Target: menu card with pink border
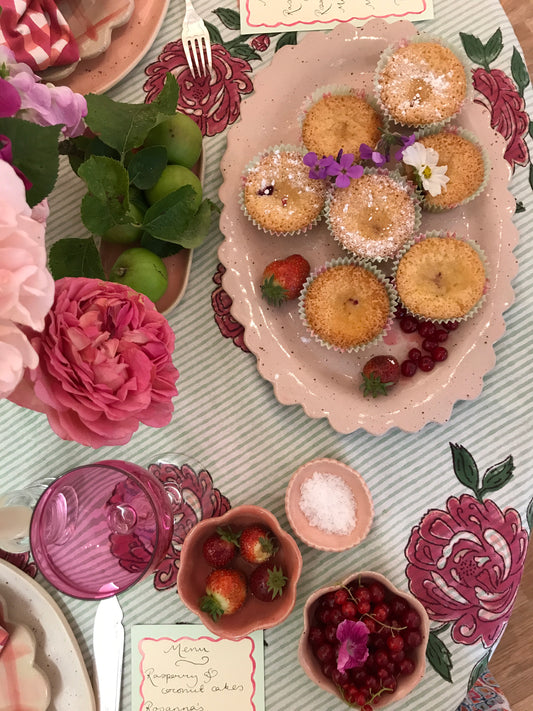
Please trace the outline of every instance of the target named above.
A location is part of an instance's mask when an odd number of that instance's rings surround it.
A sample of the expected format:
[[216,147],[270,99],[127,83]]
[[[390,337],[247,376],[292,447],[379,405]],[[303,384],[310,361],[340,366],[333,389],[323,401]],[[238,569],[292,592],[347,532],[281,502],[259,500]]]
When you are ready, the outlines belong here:
[[240,0],[241,34],[256,34],[260,33],[331,29],[340,22],[351,22],[360,26],[373,17],[392,21],[403,19],[414,21],[433,19],[433,0]]
[[174,711],[264,711],[264,677],[263,630],[256,631],[237,641],[219,638],[201,624],[180,625],[137,625],[132,627],[132,711],[153,711],[157,709],[170,709]]

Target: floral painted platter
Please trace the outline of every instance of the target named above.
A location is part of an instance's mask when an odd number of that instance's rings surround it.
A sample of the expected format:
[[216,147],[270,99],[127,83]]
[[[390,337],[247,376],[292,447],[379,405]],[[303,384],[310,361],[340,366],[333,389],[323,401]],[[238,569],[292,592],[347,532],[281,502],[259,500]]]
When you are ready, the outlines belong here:
[[99,94],[108,90],[124,78],[143,57],[151,46],[162,24],[168,8],[170,0],[145,0],[135,2],[131,15],[126,23],[114,29],[108,48],[95,56],[85,59],[78,64],[73,72],[59,79],[54,79],[55,83],[69,86],[74,91],[82,94],[93,93]]
[[35,663],[47,678],[51,689],[51,707],[55,711],[71,711],[76,708],[85,711],[95,711],[96,705],[89,678],[78,643],[65,617],[57,604],[43,587],[26,574],[7,561],[0,559],[0,595],[6,603],[10,618],[14,620],[22,620],[35,639]]
[[[514,301],[511,281],[519,268],[511,250],[518,244],[518,233],[512,222],[516,202],[507,189],[511,171],[504,159],[505,140],[491,128],[487,110],[475,102],[464,106],[456,122],[476,135],[487,150],[492,165],[487,188],[475,201],[449,212],[423,215],[421,230],[451,230],[479,243],[487,255],[489,288],[484,305],[474,317],[451,334],[447,344],[450,356],[429,374],[420,373],[391,390],[388,397],[365,399],[359,388],[362,366],[371,356],[385,351],[403,360],[410,348],[420,343],[394,327],[384,343],[354,355],[325,349],[312,340],[300,321],[294,301],[275,309],[262,300],[259,288],[262,271],[268,262],[297,252],[305,256],[313,269],[329,260],[347,254],[331,239],[323,222],[309,232],[289,238],[274,239],[257,230],[239,209],[238,196],[242,171],[249,160],[270,145],[299,142],[297,115],[303,102],[317,87],[339,83],[371,91],[374,70],[382,50],[391,43],[416,33],[414,25],[405,21],[388,24],[376,19],[358,30],[348,25],[340,25],[330,33],[309,33],[298,46],[285,47],[276,53],[270,66],[256,75],[254,95],[242,103],[241,120],[229,130],[227,149],[221,164],[224,180],[219,193],[224,206],[219,224],[225,238],[219,249],[219,257],[226,270],[221,283],[233,301],[231,313],[245,328],[244,343],[256,357],[259,373],[273,384],[275,396],[283,404],[300,404],[309,417],[327,417],[333,429],[346,434],[362,428],[373,434],[381,434],[394,427],[414,433],[430,422],[446,422],[456,401],[476,398],[481,393],[484,375],[496,364],[493,345],[505,332],[503,313]],[[280,77],[285,77],[285,84],[280,87]]]

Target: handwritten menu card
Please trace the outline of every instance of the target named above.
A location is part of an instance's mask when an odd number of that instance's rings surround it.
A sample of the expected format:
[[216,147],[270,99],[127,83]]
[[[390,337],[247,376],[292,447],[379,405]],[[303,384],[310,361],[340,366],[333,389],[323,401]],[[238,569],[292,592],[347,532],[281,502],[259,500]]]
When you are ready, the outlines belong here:
[[264,681],[263,630],[256,631],[237,641],[218,638],[201,624],[193,625],[137,625],[132,627],[132,711],[264,711]]
[[288,31],[318,30],[331,29],[339,22],[352,22],[356,24],[363,24],[369,19],[380,18],[390,21],[404,19],[412,21],[433,19],[433,0],[240,0],[241,26],[241,33],[248,34]]

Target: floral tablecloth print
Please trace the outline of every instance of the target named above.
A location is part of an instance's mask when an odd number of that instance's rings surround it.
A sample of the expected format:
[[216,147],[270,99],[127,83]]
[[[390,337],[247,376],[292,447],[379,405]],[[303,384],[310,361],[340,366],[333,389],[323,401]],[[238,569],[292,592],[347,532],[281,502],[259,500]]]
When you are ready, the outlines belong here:
[[[528,111],[533,107],[533,94],[517,40],[498,2],[476,0],[466,5],[456,0],[435,0],[435,19],[419,27],[462,46],[474,65],[475,100],[487,107],[492,127],[506,139],[505,157],[512,171],[511,190],[516,199],[515,222],[522,236],[516,255],[521,270],[514,283],[516,300],[506,314],[507,332],[495,346],[496,362],[477,401],[456,403],[450,421],[443,425],[428,424],[416,435],[394,430],[379,438],[362,431],[343,436],[333,431],[326,422],[308,419],[299,406],[284,407],[274,398],[271,385],[260,378],[243,338],[243,327],[230,315],[231,300],[220,283],[224,269],[216,255],[222,237],[215,223],[205,244],[196,251],[186,297],[168,319],[177,336],[175,363],[180,371],[176,409],[171,425],[157,431],[142,426],[128,445],[94,450],[55,437],[43,416],[2,401],[0,415],[3,438],[1,489],[18,488],[32,479],[100,459],[122,458],[146,465],[168,452],[184,453],[182,466],[155,472],[162,478],[174,477],[188,490],[188,513],[176,528],[172,548],[155,576],[121,596],[127,632],[134,623],[194,622],[194,616],[179,603],[175,588],[181,545],[188,530],[200,518],[222,513],[231,505],[255,503],[273,511],[288,530],[283,498],[289,477],[301,463],[319,456],[337,457],[363,474],[374,497],[376,516],[370,536],[360,547],[342,554],[329,555],[301,545],[304,565],[296,608],[284,624],[265,633],[266,707],[269,711],[343,708],[343,704],[310,683],[296,661],[304,600],[315,589],[358,569],[375,569],[418,597],[427,609],[432,623],[426,676],[409,698],[390,707],[399,711],[454,711],[486,668],[492,650],[506,627],[518,588],[533,520],[532,492],[527,478],[531,447],[528,424],[533,408],[529,355],[533,346],[533,294],[527,290],[533,259],[528,239],[533,221],[533,169],[530,157],[533,135]],[[108,93],[120,101],[151,101],[159,92],[170,69],[180,85],[179,108],[194,118],[204,134],[207,159],[204,193],[215,201],[221,180],[219,163],[225,148],[225,131],[239,119],[241,103],[254,91],[254,77],[285,44],[295,44],[302,36],[292,32],[269,35],[240,36],[238,8],[230,1],[221,8],[210,0],[197,0],[196,5],[208,25],[213,45],[213,73],[209,79],[192,80],[180,38],[183,4],[172,0],[165,22],[149,53],[128,77]],[[83,235],[78,213],[82,187],[74,184],[64,168],[51,199],[48,240]],[[94,604],[63,597],[53,592],[68,614],[89,664]],[[39,575],[30,557],[2,554],[30,575]],[[126,653],[121,710],[130,709],[130,672]],[[285,86],[280,76],[280,100]]]

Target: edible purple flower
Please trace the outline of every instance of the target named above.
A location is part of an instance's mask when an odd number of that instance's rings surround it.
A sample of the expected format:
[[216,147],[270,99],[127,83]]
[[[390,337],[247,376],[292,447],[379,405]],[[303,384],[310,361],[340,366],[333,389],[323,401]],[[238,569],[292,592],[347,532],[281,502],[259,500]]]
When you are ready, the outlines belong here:
[[367,626],[361,621],[356,621],[345,619],[338,626],[336,632],[336,636],[340,643],[337,660],[337,668],[339,672],[344,672],[349,669],[361,667],[367,659],[369,654],[367,645],[369,633]]
[[348,153],[343,153],[340,151],[337,160],[331,162],[327,169],[327,174],[330,176],[336,176],[335,187],[344,188],[350,186],[350,180],[360,178],[363,174],[364,170],[362,166],[354,163],[354,154]]
[[368,160],[372,161],[375,165],[380,166],[387,162],[389,160],[389,156],[373,149],[365,143],[362,143],[359,148],[360,156],[362,160]]
[[398,136],[399,140],[402,146],[395,154],[395,160],[400,162],[403,158],[403,154],[405,149],[415,143],[415,135],[414,133],[409,136]]
[[21,99],[19,94],[15,87],[13,87],[7,79],[0,77],[0,117],[12,117],[21,109]]
[[309,178],[314,179],[325,179],[327,176],[327,171],[326,167],[323,163],[324,159],[319,159],[315,152],[309,152],[304,155],[303,160],[304,164],[310,168],[309,174]]

